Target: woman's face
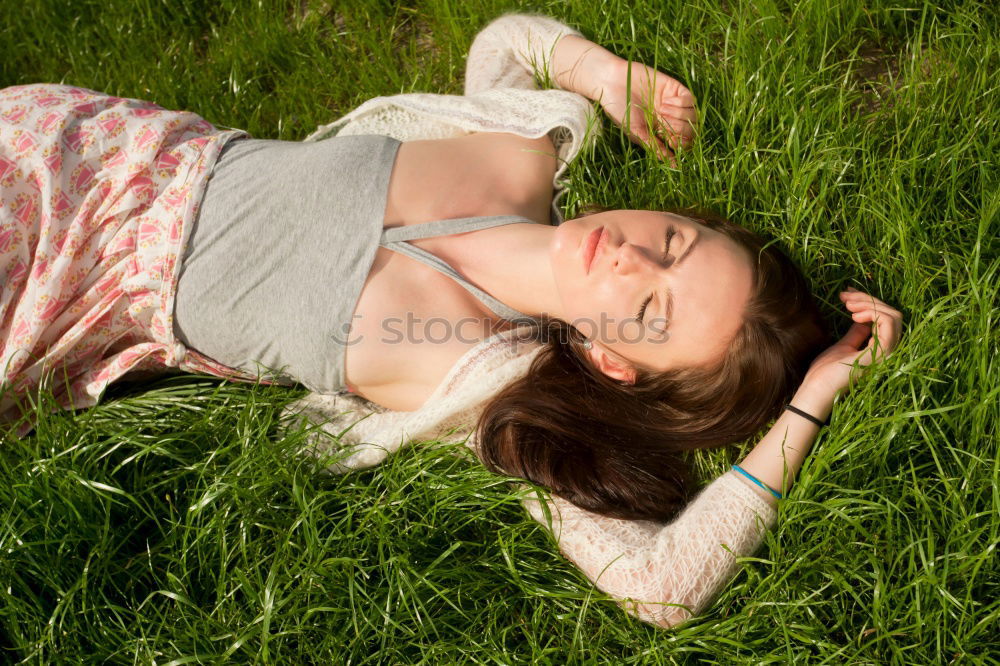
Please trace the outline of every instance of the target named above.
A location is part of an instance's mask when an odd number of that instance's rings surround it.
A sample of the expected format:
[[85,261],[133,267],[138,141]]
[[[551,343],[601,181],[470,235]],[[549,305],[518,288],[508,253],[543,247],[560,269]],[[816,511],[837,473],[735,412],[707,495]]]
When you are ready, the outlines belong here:
[[684,216],[654,211],[622,210],[604,212],[566,221],[558,227],[548,248],[562,311],[559,315],[597,343],[591,353],[596,363],[609,352],[633,367],[659,372],[682,367],[705,367],[719,360],[741,324],[752,286],[752,269],[749,254],[732,239]]

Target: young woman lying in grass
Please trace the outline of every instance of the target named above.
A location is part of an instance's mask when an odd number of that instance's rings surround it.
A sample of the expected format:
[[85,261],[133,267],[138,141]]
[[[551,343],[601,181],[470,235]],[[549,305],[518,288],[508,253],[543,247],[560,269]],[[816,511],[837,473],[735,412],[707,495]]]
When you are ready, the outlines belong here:
[[[469,53],[465,96],[407,95],[372,100],[303,143],[255,140],[238,130],[220,130],[193,114],[68,86],[34,85],[0,90],[2,221],[4,412],[30,430],[29,394],[44,381],[70,407],[93,405],[109,383],[129,372],[175,368],[227,377],[303,384],[314,392],[297,409],[340,435],[338,470],[373,465],[404,441],[439,436],[475,424],[470,443],[489,468],[551,489],[551,500],[525,500],[531,515],[554,529],[563,552],[603,589],[643,620],[670,627],[705,606],[733,572],[736,557],[753,552],[839,392],[849,387],[853,369],[891,351],[900,337],[901,313],[865,293],[850,291],[839,295],[854,322],[845,336],[820,354],[826,336],[802,275],[778,248],[735,224],[705,215],[616,209],[561,222],[553,198],[561,172],[587,139],[593,99],[635,139],[673,162],[673,150],[694,140],[695,99],[681,83],[640,63],[627,63],[550,18],[507,15],[482,30]],[[683,456],[691,449],[726,445],[751,436],[776,416],[777,421],[746,458],[693,499]],[[372,414],[345,434],[339,426],[346,404]],[[558,89],[536,90],[536,69]]]

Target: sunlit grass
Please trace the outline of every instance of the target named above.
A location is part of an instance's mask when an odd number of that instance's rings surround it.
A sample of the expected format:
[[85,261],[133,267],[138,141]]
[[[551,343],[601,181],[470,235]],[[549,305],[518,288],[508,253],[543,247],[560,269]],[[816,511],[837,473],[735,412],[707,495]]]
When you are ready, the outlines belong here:
[[[854,284],[903,309],[908,329],[900,349],[840,401],[764,545],[706,614],[676,631],[657,630],[629,618],[592,588],[521,509],[511,485],[485,472],[460,445],[419,444],[370,471],[339,477],[323,474],[321,462],[300,454],[302,435],[280,431],[277,416],[300,391],[177,377],[115,388],[100,407],[77,413],[44,413],[31,438],[7,438],[0,450],[0,641],[4,660],[29,662],[540,663],[794,662],[896,664],[995,663],[1000,656],[1000,575],[996,550],[1000,528],[1000,373],[998,351],[1000,89],[998,15],[990,4],[797,1],[571,2],[532,3],[530,7],[570,22],[621,55],[655,64],[687,82],[698,97],[704,121],[699,144],[683,155],[679,172],[664,167],[610,126],[594,150],[569,169],[568,213],[585,203],[634,208],[707,207],[778,240],[804,267],[834,324],[837,289]],[[37,81],[65,82],[196,111],[216,124],[245,128],[257,137],[296,140],[374,95],[416,91],[459,93],[468,43],[485,22],[519,3],[442,0],[415,2],[73,1],[0,2],[0,86]],[[699,456],[694,462],[705,480],[721,472],[739,448]]]

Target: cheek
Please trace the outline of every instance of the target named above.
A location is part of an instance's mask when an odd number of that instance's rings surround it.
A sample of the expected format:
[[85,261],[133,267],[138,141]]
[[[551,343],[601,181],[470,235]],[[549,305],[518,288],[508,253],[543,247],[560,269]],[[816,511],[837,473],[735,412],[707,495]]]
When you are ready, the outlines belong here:
[[573,234],[573,230],[570,222],[566,222],[556,227],[555,233],[552,234],[549,248],[551,257],[555,258],[563,255],[567,249],[571,241]]
[[567,308],[578,305],[582,285],[584,277],[578,255],[578,230],[573,228],[569,223],[558,226],[556,233],[552,235],[549,247],[549,259],[557,291],[563,303]]
[[560,242],[560,234],[553,234],[553,239],[549,248],[549,261],[556,289],[560,299],[565,306],[570,296],[569,289],[573,282],[572,277],[568,271],[569,266],[566,259],[567,249],[565,243]]
[[615,341],[625,337],[629,341],[635,342],[636,331],[628,327],[634,323],[626,312],[620,294],[609,294],[607,287],[600,286],[589,288],[575,289],[566,305],[567,314],[571,315],[572,321],[578,328],[586,326],[589,335],[597,334],[602,340]]

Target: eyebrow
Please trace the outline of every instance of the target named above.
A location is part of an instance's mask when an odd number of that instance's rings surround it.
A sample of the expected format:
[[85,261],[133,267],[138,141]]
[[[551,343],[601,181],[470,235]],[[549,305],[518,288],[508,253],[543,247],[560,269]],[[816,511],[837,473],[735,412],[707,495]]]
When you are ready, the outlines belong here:
[[[666,334],[669,330],[672,319],[673,309],[673,299],[672,292],[666,288],[664,300],[664,318],[666,322],[662,332]],[[680,265],[688,256],[702,235],[698,234],[677,260],[674,265]]]

